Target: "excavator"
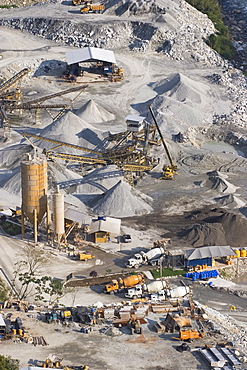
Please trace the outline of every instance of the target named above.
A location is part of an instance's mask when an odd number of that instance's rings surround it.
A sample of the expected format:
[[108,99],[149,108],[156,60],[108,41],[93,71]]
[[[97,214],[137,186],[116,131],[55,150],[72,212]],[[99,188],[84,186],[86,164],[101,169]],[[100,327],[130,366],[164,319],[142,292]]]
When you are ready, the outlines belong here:
[[164,139],[160,129],[158,125],[152,109],[150,105],[149,108],[152,117],[155,124],[160,137],[165,150],[170,163],[170,165],[166,164],[163,166],[162,171],[162,176],[159,178],[162,179],[173,179],[175,174],[177,174],[177,167],[173,161],[170,153]]

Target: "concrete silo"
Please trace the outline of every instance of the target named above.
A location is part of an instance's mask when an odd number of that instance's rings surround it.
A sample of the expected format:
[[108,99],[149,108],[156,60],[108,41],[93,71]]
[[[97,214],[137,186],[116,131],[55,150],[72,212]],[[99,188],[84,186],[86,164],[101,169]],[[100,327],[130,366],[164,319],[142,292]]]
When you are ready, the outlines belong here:
[[59,243],[60,243],[62,238],[65,234],[64,217],[64,194],[59,191],[59,187],[57,185],[57,188],[55,192],[52,196],[52,201],[53,217],[53,221],[54,239]]
[[27,154],[25,159],[21,162],[21,172],[22,194],[22,234],[24,237],[24,218],[26,217],[33,224],[34,232],[34,241],[37,242],[37,235],[38,225],[41,221],[45,214],[48,213],[47,194],[47,190],[48,186],[47,181],[47,162],[45,157],[34,154],[34,155]]

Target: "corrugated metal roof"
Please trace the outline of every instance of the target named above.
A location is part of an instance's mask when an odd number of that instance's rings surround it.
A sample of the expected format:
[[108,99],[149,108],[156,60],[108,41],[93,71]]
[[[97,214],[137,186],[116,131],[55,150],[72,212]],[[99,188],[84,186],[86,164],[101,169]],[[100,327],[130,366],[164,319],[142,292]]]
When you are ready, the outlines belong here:
[[100,61],[112,63],[116,64],[116,60],[113,51],[101,49],[101,48],[90,47],[86,47],[81,49],[72,51],[66,53],[66,60],[68,65],[81,62],[97,60]]
[[205,246],[207,247],[202,247],[194,249],[188,250],[184,252],[187,259],[188,260],[200,259],[204,258],[208,258],[221,257],[235,255],[235,253],[233,249],[229,246]]
[[89,234],[90,234],[101,231],[113,233],[112,234],[120,235],[121,220],[113,218],[107,217],[103,220],[92,221],[90,226],[90,230]]
[[143,121],[145,118],[146,117],[135,115],[129,115],[126,117],[126,121],[131,121],[138,122],[138,123]]
[[72,221],[77,222],[81,225],[84,224],[90,224],[91,222],[91,218],[86,214],[81,213],[78,211],[70,208],[66,208],[64,214],[66,219]]

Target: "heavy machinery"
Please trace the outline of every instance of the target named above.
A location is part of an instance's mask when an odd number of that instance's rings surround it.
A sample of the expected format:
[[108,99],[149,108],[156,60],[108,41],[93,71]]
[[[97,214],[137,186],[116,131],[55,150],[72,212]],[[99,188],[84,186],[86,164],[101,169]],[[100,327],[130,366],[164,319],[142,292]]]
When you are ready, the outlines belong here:
[[179,332],[179,338],[177,338],[175,339],[182,340],[188,340],[190,342],[194,340],[195,339],[203,338],[204,337],[204,333],[196,330],[194,329],[185,328],[181,328]]
[[104,4],[96,4],[94,6],[91,2],[87,2],[80,10],[81,13],[101,13],[103,12],[105,8]]
[[173,161],[171,155],[165,142],[162,134],[160,129],[158,125],[152,109],[150,105],[149,108],[152,117],[154,121],[158,132],[165,150],[170,163],[170,165],[165,164],[162,169],[163,172],[161,177],[159,178],[162,179],[173,179],[175,174],[177,174],[177,167]]
[[140,320],[139,320],[134,316],[136,315],[131,315],[131,316],[128,322],[127,326],[129,329],[131,333],[132,335],[134,330],[134,333],[138,334],[142,334],[142,329],[140,324]]
[[85,252],[80,252],[78,253],[78,257],[80,261],[87,261],[94,258],[96,256],[92,255],[92,253],[87,252],[83,251]]
[[153,265],[157,264],[156,261],[159,258],[165,253],[165,249],[162,247],[158,248],[153,248],[146,252],[142,251],[141,252],[134,255],[134,258],[130,258],[127,263],[126,266],[126,267],[131,268],[138,268],[143,264],[149,264]]
[[[175,298],[182,298],[190,294],[190,288],[186,286],[182,286],[171,289],[166,289],[167,287],[167,282],[164,280],[157,280],[147,284],[138,284],[134,287],[129,289],[125,295],[126,298],[130,298],[130,299],[143,297],[146,294],[150,294],[154,297],[150,297],[156,300],[165,300],[165,296],[168,299]],[[156,297],[152,293],[157,293]]]
[[120,278],[119,280],[114,279],[111,283],[105,285],[105,289],[104,292],[107,293],[113,294],[125,288],[128,288],[133,287],[138,284],[143,284],[144,282],[144,276],[140,274],[138,275],[131,275],[123,279]]

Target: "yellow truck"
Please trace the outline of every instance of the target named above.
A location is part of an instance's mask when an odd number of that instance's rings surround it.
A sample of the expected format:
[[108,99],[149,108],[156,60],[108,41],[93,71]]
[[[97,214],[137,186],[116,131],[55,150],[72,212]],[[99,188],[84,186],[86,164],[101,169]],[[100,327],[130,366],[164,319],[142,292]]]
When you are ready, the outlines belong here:
[[92,255],[92,253],[84,252],[79,252],[78,255],[79,260],[82,261],[87,261],[94,258],[95,256]]
[[105,285],[105,289],[104,292],[107,293],[113,294],[117,292],[122,289],[126,288],[130,288],[135,286],[135,285],[144,283],[144,276],[140,274],[141,275],[131,275],[123,279],[120,278],[119,280],[114,279],[111,283]]
[[96,4],[94,5],[89,2],[85,4],[80,10],[81,13],[102,13],[104,10],[105,9],[104,4]]

